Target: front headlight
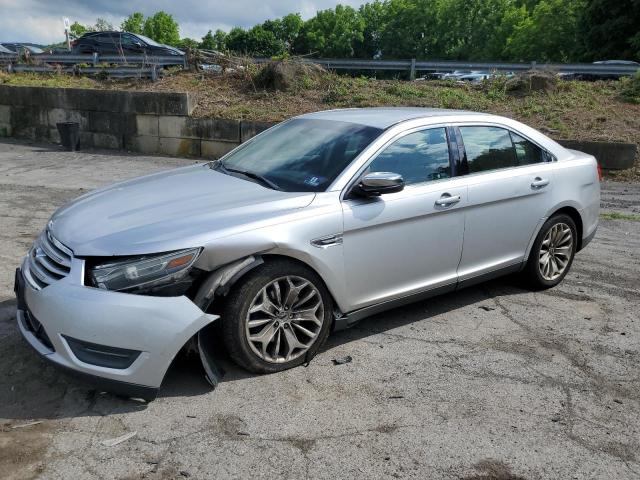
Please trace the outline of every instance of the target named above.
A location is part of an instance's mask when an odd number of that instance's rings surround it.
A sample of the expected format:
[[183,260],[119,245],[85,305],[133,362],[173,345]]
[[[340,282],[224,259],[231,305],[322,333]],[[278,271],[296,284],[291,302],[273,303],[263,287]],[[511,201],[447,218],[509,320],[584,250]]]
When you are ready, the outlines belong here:
[[199,248],[176,251],[156,256],[146,256],[112,261],[90,267],[88,271],[90,280],[94,287],[118,291],[142,288],[150,288],[178,281],[187,275],[191,267],[201,252]]

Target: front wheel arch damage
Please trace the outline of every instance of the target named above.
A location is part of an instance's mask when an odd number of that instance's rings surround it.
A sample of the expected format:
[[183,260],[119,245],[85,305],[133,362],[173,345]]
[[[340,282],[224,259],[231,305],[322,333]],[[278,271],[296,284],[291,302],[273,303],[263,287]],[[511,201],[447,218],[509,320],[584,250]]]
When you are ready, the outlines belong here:
[[[257,255],[247,257],[228,264],[208,274],[199,287],[193,299],[194,304],[204,312],[209,311],[217,298],[224,297],[239,279],[252,269],[264,263],[262,257]],[[202,328],[185,346],[186,351],[197,352],[203,367],[206,381],[215,389],[224,376],[225,372],[220,366],[217,360],[218,355],[214,347],[215,343],[216,323],[215,321]]]
[[[193,299],[194,303],[205,312],[210,312],[213,308],[217,312],[221,309],[224,299],[238,282],[248,273],[255,268],[265,263],[281,260],[293,261],[315,271],[310,265],[290,256],[274,254],[266,254],[264,255],[254,255],[235,261],[208,274],[200,285]],[[217,322],[213,322],[200,330],[188,344],[187,350],[197,353],[202,364],[207,382],[215,389],[225,374],[224,370],[220,365],[218,354],[215,348],[217,341]],[[334,320],[342,316],[341,312],[335,311],[333,316]],[[322,277],[318,275],[323,282]]]

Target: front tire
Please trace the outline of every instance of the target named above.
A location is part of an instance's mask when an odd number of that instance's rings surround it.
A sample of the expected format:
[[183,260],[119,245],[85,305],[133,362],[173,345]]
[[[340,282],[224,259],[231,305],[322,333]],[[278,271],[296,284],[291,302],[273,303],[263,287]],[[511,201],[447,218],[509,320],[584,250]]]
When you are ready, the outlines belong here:
[[557,214],[548,219],[542,227],[532,247],[524,273],[529,284],[535,289],[546,289],[558,285],[565,277],[569,271],[573,261],[577,247],[577,229],[575,223],[571,217],[565,214]]
[[222,313],[222,331],[224,342],[231,357],[239,366],[256,373],[272,373],[297,366],[313,358],[328,336],[331,326],[333,305],[331,297],[320,277],[309,268],[292,261],[279,260],[268,262],[251,271],[229,295]]

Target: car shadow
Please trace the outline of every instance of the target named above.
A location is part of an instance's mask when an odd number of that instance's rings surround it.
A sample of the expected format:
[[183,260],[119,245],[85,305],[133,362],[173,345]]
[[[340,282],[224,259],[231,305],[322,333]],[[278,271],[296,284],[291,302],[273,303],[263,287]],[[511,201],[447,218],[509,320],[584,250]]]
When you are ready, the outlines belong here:
[[[0,365],[0,419],[17,420],[44,419],[117,414],[145,410],[147,403],[102,392],[60,371],[39,358],[21,338],[15,323],[15,299],[0,302],[0,349],[3,361]],[[385,332],[419,321],[426,321],[435,316],[443,314],[496,297],[502,297],[527,292],[520,285],[516,277],[510,276],[390,310],[365,319],[350,329],[334,332],[320,352],[326,352],[345,344]],[[204,395],[213,392],[207,381],[198,355],[180,353],[170,367],[159,392],[158,398],[184,397]],[[220,383],[240,381],[256,376],[233,364],[221,344],[215,347],[219,353],[216,360],[225,373]]]
[[[333,332],[319,352],[327,352],[342,345],[382,333],[420,321],[427,321],[432,317],[485,301],[496,296],[503,297],[528,292],[517,275],[510,275],[453,292],[386,311],[364,319],[349,329]],[[178,359],[168,372],[159,395],[163,397],[172,396],[195,395],[211,391],[211,387],[204,381],[204,372],[197,356]],[[225,373],[220,383],[237,381],[256,376],[234,364],[224,350],[224,345],[216,345],[217,354],[216,362]]]

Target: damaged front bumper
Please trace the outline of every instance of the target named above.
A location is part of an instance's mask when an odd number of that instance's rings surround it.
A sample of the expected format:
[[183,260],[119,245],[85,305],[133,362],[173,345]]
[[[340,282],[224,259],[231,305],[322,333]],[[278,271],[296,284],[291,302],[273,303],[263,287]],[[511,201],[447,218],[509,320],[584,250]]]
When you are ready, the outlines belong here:
[[[73,282],[75,276],[71,275],[38,290],[25,281],[23,270],[29,269],[23,262],[22,269],[17,269],[15,288],[18,301],[17,321],[20,331],[27,342],[46,360],[85,379],[89,379],[104,390],[136,398],[151,399],[155,397],[170,364],[182,347],[201,330],[220,317],[207,314],[186,297],[157,297],[114,292],[84,286]],[[209,378],[215,384],[218,380]]]

